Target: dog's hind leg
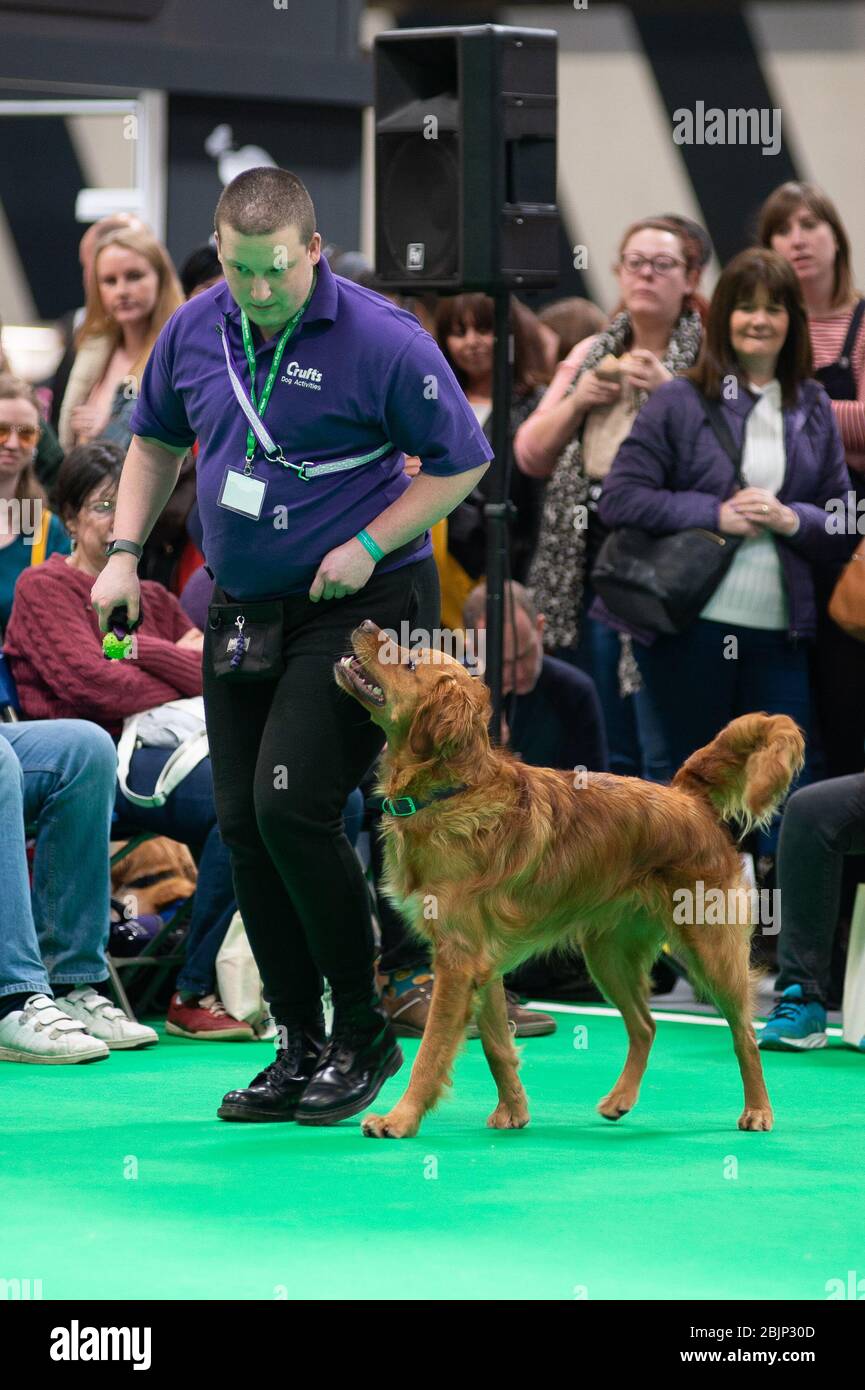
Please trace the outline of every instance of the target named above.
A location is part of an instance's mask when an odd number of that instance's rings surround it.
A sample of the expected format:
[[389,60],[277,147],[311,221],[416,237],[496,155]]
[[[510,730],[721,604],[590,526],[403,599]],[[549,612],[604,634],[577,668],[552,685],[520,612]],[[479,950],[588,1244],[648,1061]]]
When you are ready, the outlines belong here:
[[591,975],[605,996],[622,1014],[628,1036],[628,1051],[625,1066],[614,1087],[597,1105],[598,1112],[610,1121],[618,1120],[635,1106],[656,1030],[648,1005],[649,982],[648,972],[658,950],[662,934],[644,925],[622,924],[609,932],[590,937],[582,943],[583,954]]
[[480,991],[480,1005],[477,1017],[484,1053],[498,1090],[498,1105],[487,1120],[487,1126],[502,1129],[523,1128],[528,1124],[529,1116],[526,1095],[518,1076],[519,1058],[512,1041],[507,1012],[507,1003],[502,979],[498,976]]
[[772,1130],[774,1118],[764,1079],[761,1061],[753,1026],[753,979],[749,963],[749,932],[744,926],[727,924],[680,928],[677,934],[677,954],[683,955],[696,984],[710,996],[729,1024],[744,1088],[745,1106],[738,1122],[738,1129],[756,1131]]
[[409,1138],[416,1134],[424,1114],[435,1105],[450,1080],[449,1073],[460,1044],[464,1039],[477,981],[472,971],[447,968],[437,958],[433,963],[434,982],[430,1009],[406,1093],[387,1116],[367,1115],[362,1122],[362,1133],[368,1137]]

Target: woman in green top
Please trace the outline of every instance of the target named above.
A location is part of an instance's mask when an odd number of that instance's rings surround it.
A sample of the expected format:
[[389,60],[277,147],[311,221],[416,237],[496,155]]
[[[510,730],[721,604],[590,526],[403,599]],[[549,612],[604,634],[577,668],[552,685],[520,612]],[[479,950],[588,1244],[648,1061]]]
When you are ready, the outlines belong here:
[[0,375],[0,637],[10,617],[15,585],[21,572],[31,564],[39,562],[55,551],[66,554],[71,551],[71,542],[60,520],[49,511],[45,492],[36,477],[35,460],[43,424],[34,393],[28,384],[10,375]]

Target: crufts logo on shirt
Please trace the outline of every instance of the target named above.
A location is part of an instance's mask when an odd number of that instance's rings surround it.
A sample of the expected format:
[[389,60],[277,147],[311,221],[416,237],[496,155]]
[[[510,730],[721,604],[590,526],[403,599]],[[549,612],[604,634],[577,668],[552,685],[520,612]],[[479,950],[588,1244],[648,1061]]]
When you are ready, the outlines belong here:
[[314,390],[320,390],[323,377],[322,372],[312,366],[302,367],[298,361],[294,360],[288,363],[281,378],[283,384],[302,387]]
[[134,1370],[149,1370],[151,1365],[151,1327],[106,1327],[80,1326],[78,1320],[72,1320],[69,1327],[55,1327],[51,1333],[50,1359],[57,1361],[132,1361]]

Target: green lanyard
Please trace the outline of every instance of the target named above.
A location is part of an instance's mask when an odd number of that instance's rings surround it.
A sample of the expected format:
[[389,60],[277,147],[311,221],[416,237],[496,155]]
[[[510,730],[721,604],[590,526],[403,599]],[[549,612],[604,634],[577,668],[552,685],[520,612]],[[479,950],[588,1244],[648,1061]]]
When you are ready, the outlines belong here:
[[[255,385],[256,363],[254,346],[248,317],[245,311],[241,308],[241,323],[243,342],[251,378],[250,396],[251,402],[259,417],[263,419],[265,412],[287,343],[301,319],[309,303],[315,289],[317,278],[317,271],[314,267],[311,288],[305,301],[287,323],[274,353],[270,369],[260,399],[256,400]],[[254,457],[256,441],[253,429],[247,428],[246,460],[249,464]]]

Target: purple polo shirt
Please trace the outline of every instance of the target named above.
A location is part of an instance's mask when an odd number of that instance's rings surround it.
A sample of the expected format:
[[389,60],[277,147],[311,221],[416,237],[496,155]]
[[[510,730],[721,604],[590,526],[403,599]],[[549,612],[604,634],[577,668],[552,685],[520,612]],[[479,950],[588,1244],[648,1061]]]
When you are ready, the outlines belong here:
[[[256,444],[255,476],[269,482],[260,518],[256,520],[216,505],[227,465],[243,468],[248,425],[230,385],[218,325],[224,324],[235,370],[248,391],[250,375],[242,344],[240,310],[223,281],[180,307],[162,330],[147,363],[131,425],[134,433],[180,447],[198,440],[197,493],[207,561],[219,585],[234,597],[252,599],[308,592],[323,556],[364,529],[412,484],[404,469],[404,454],[419,455],[426,473],[446,477],[477,468],[492,457],[492,450],[438,346],[414,317],[375,293],[333,274],[322,256],[315,291],[298,328],[288,342],[263,420],[290,462],[323,462],[369,454],[388,442],[393,446],[378,461],[304,482],[292,470],[266,460]],[[256,399],[261,395],[279,337],[256,347]],[[420,561],[433,553],[429,531],[420,549],[389,565],[387,556],[376,566],[376,574]]]

